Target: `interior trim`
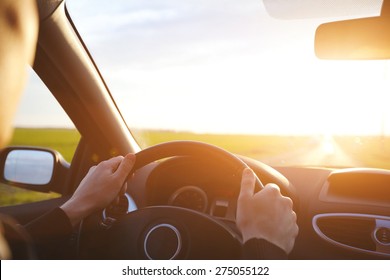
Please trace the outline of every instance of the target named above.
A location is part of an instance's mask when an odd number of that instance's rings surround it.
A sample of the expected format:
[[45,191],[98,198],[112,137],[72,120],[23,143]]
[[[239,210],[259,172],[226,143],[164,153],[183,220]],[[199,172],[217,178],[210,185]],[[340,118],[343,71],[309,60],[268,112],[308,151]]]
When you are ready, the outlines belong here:
[[[314,216],[312,220],[312,225],[314,230],[320,238],[332,244],[345,249],[371,254],[383,256],[388,257],[390,256],[390,244],[384,244],[376,238],[375,233],[381,228],[385,228],[390,229],[390,217],[384,216],[366,214],[350,213],[326,213],[320,214]],[[376,246],[376,251],[373,251],[355,247],[341,243],[325,235],[321,230],[318,225],[318,221],[323,218],[347,218],[369,220],[375,220],[375,229],[371,232],[371,237]]]

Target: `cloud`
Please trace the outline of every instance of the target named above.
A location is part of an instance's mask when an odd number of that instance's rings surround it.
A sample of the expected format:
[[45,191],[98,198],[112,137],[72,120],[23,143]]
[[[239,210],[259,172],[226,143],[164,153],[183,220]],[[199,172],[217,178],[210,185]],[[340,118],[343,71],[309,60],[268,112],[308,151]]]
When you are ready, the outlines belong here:
[[[267,14],[260,0],[247,1],[237,0],[198,0],[134,1],[124,0],[106,1],[92,0],[88,1],[68,0],[69,11],[75,23],[124,115],[131,126],[141,126],[203,130],[225,129],[219,122],[222,118],[233,129],[242,129],[242,123],[248,120],[268,120],[257,127],[259,132],[285,131],[293,126],[283,122],[284,118],[270,118],[277,111],[288,117],[290,123],[303,123],[310,114],[310,119],[325,122],[329,120],[328,108],[332,108],[332,123],[340,123],[345,114],[341,105],[336,109],[333,103],[343,94],[342,105],[352,96],[347,94],[368,90],[372,86],[364,87],[367,73],[377,73],[380,66],[369,71],[367,65],[362,69],[348,65],[336,67],[315,59],[313,49],[314,28],[323,20],[305,20],[283,21],[272,18]],[[347,73],[360,83],[343,85],[341,79],[348,82]],[[323,97],[322,106],[315,103]],[[31,97],[24,108],[33,103]],[[380,96],[372,100],[384,100]],[[296,4],[299,0],[290,0]],[[279,3],[283,0],[273,0]]]
[[[120,8],[115,0],[115,5],[107,5],[106,1],[92,5],[91,10],[86,7],[79,7],[81,1],[74,2],[76,6],[70,5],[70,15],[74,14],[76,26],[99,65],[103,67],[124,68],[124,62],[133,67],[162,67],[182,64],[191,61],[208,59],[241,49],[252,42],[248,42],[248,38],[253,38],[253,33],[262,33],[260,25],[256,24],[262,17],[261,1],[242,1],[238,6],[236,0],[208,0],[186,1],[177,0],[165,1],[150,1],[118,1],[124,5]],[[253,28],[254,22],[258,29]]]

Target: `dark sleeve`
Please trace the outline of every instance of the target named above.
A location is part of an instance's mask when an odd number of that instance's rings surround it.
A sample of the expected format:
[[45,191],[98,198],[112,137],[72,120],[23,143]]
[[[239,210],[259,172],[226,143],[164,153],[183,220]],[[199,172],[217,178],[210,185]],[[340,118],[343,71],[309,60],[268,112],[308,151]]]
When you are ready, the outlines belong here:
[[241,259],[248,260],[261,259],[276,260],[280,260],[287,259],[287,255],[284,250],[273,244],[263,239],[256,239],[254,238],[249,240],[243,244],[242,249]]
[[25,225],[25,228],[31,237],[36,250],[37,258],[40,259],[58,259],[69,258],[72,238],[73,234],[73,229],[69,219],[63,210],[59,208],[55,208],[47,213]]

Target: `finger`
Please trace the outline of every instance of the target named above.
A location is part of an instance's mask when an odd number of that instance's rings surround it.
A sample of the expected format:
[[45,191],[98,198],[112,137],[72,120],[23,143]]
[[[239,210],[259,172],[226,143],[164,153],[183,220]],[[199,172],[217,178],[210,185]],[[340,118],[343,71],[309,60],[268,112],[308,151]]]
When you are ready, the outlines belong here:
[[279,186],[273,183],[268,183],[264,188],[263,190],[266,192],[270,192],[275,194],[276,195],[281,195],[280,189]]
[[97,167],[96,165],[92,166],[91,166],[88,171],[87,174],[93,173],[94,171]]
[[105,161],[101,162],[101,165],[111,168],[112,172],[115,173],[119,167],[124,158],[123,156],[117,156],[112,158],[111,158]]
[[135,155],[130,153],[131,154],[126,155],[120,163],[116,171],[115,170],[115,174],[118,178],[125,179],[129,174],[134,165],[136,159]]
[[248,168],[245,168],[242,174],[241,187],[239,196],[239,200],[249,198],[253,196],[255,188],[255,176],[252,170]]

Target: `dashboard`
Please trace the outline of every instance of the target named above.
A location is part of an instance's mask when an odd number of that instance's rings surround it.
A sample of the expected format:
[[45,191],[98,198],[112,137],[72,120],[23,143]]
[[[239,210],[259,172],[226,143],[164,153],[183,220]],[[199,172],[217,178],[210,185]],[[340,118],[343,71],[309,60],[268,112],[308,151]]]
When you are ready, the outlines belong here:
[[[385,170],[369,169],[339,169],[308,167],[278,167],[274,170],[280,174],[279,184],[285,184],[284,189],[293,200],[298,218],[297,222],[300,230],[295,247],[290,257],[296,259],[390,259],[390,172]],[[193,158],[176,157],[157,163],[148,173],[145,179],[145,192],[146,206],[161,205],[168,205],[192,209],[209,215],[233,225],[235,220],[236,203],[240,185],[240,176],[222,167],[215,163]],[[264,178],[262,163],[242,158],[258,175],[264,184],[273,182],[272,178]],[[287,180],[288,184],[284,182],[283,177]]]
[[240,177],[232,172],[224,169],[214,163],[199,159],[196,160],[182,157],[167,160],[159,164],[150,175],[147,181],[146,187],[148,205],[167,205],[186,208],[205,213],[214,217],[226,220],[234,221],[235,217],[236,199],[239,193]]
[[372,169],[341,169],[289,167],[281,167],[277,170],[285,175],[295,186],[300,200],[298,216],[298,223],[300,231],[291,257],[298,259],[390,259],[390,205],[389,201],[390,179],[390,172],[386,170]]
[[[294,202],[294,209],[297,214],[299,230],[294,249],[290,255],[290,259],[390,259],[390,171],[375,169],[337,169],[317,167],[278,167],[272,170],[276,173],[269,177],[272,172],[264,172],[265,168],[261,162],[242,158],[256,173],[264,184],[274,182],[281,186],[282,193],[292,198]],[[132,185],[143,186],[127,197],[141,203],[138,208],[165,205],[185,208],[201,212],[225,223],[231,228],[235,230],[235,214],[240,185],[241,176],[221,165],[216,162],[186,157],[175,157],[147,166],[137,173],[132,180],[136,180]],[[134,204],[132,200],[126,205]],[[133,210],[138,207],[133,205]]]

